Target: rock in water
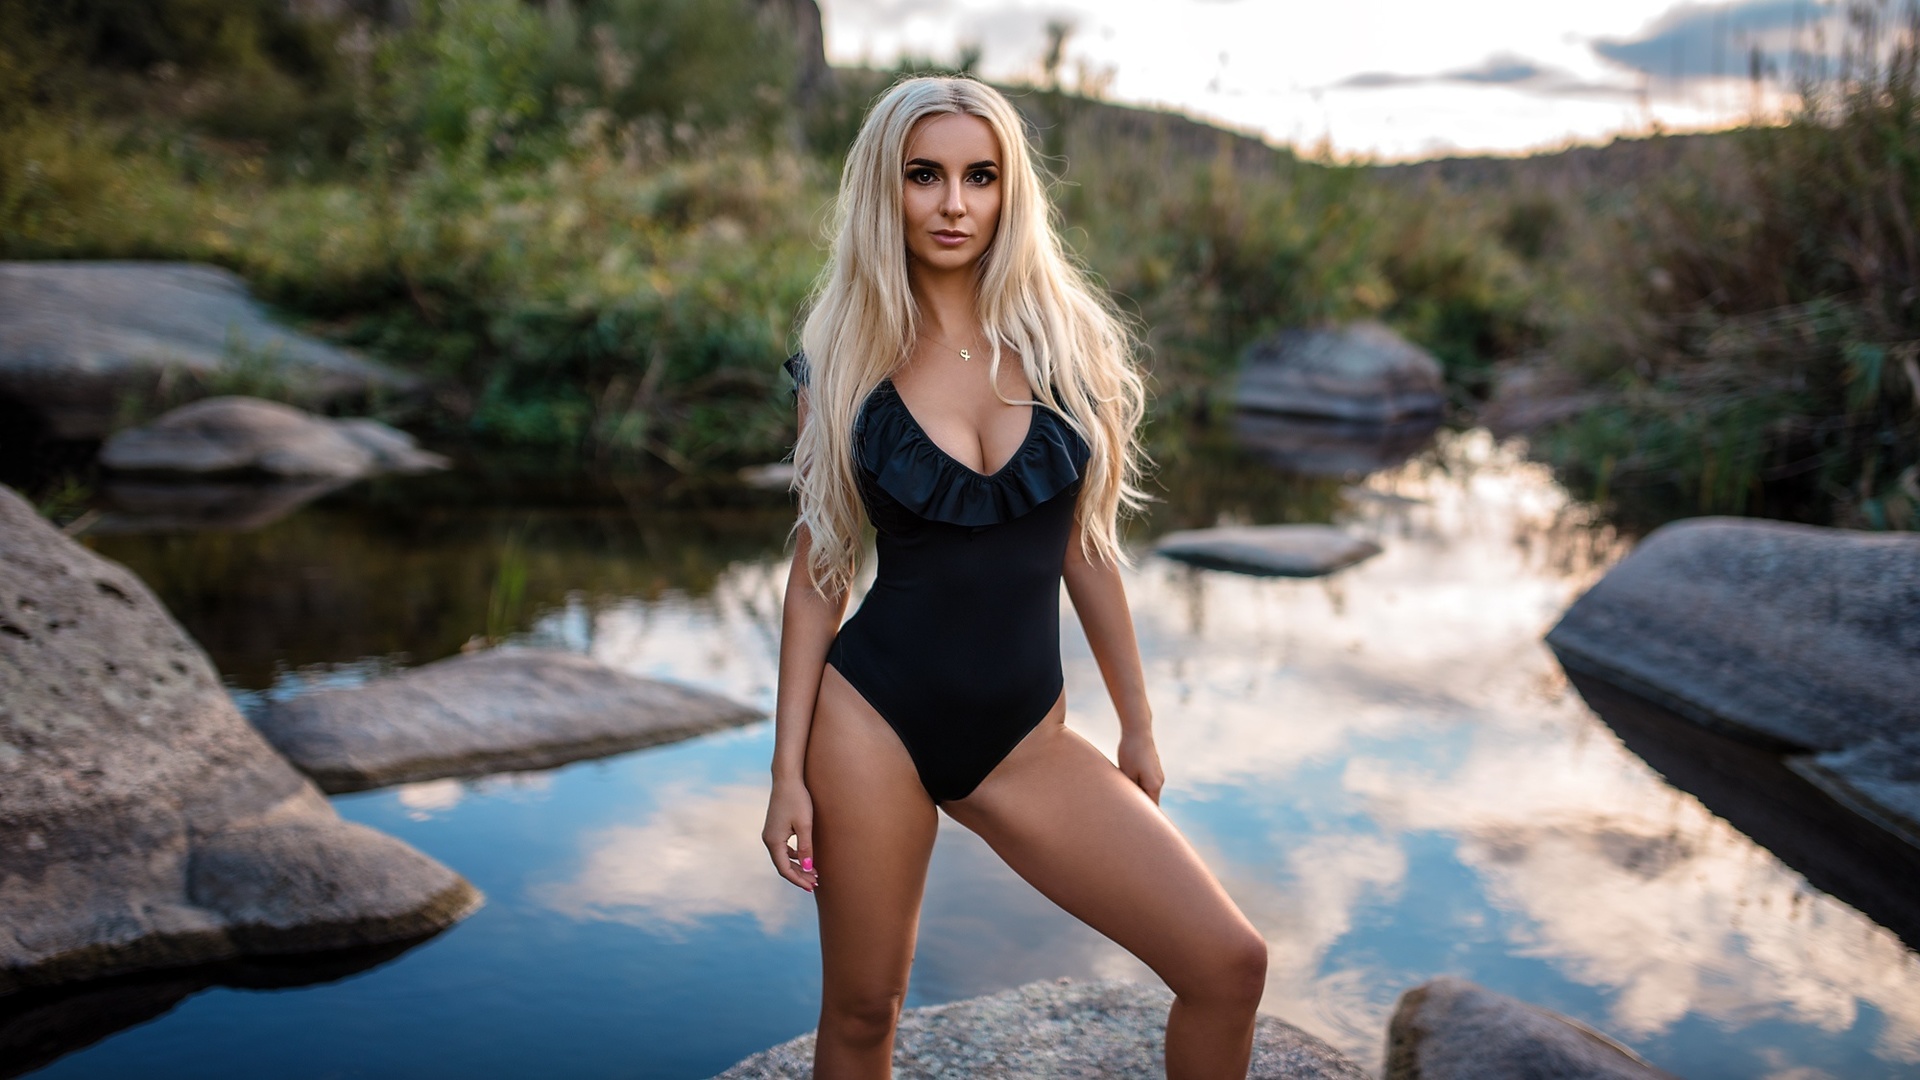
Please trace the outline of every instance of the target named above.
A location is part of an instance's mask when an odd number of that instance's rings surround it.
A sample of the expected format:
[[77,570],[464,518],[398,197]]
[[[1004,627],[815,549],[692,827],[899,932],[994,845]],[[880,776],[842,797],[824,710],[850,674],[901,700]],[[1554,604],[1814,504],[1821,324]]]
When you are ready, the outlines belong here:
[[[903,1011],[896,1038],[893,1068],[897,1080],[965,1077],[974,1080],[1156,1080],[1165,1076],[1164,1027],[1172,996],[1164,988],[1122,981],[1076,982],[1064,980],[1028,984],[999,994]],[[1363,1080],[1366,1074],[1326,1043],[1276,1018],[1259,1016],[1249,1080]],[[810,1033],[741,1061],[715,1080],[799,1080],[811,1076],[814,1036]]]
[[0,262],[0,394],[31,405],[58,439],[91,439],[106,436],[126,394],[149,392],[169,369],[208,375],[241,361],[259,365],[262,373],[314,400],[409,387],[411,381],[352,353],[272,323],[236,276],[214,267],[188,264],[88,262]]
[[1920,535],[1871,533],[1732,518],[1697,518],[1660,527],[1568,610],[1546,639],[1567,667],[1633,692],[1706,726],[1785,753],[1817,753],[1789,764],[1868,817],[1920,843],[1920,701]]
[[1335,329],[1290,329],[1256,343],[1249,351],[1241,367],[1235,391],[1235,405],[1242,410],[1385,424],[1417,416],[1438,416],[1447,402],[1441,364],[1431,355],[1377,322],[1362,322]]
[[1652,1067],[1623,1045],[1571,1019],[1456,978],[1442,977],[1407,991],[1401,998],[1389,1027],[1386,1080],[1674,1080],[1670,1075]]
[[760,712],[705,691],[629,676],[581,655],[549,650],[499,650],[451,658],[356,688],[321,691],[274,703],[257,722],[270,742],[330,793],[443,777],[539,768],[673,741],[764,718]]
[[408,940],[442,929],[478,907],[479,893],[459,875],[394,838],[339,818],[323,796],[279,756],[240,715],[204,654],[133,574],[64,538],[11,490],[0,486],[0,927],[0,993],[128,971],[193,964],[251,954],[286,954]]
[[331,420],[279,403],[249,397],[228,396],[203,399],[170,411],[146,425],[115,434],[101,449],[100,463],[114,473],[198,477],[229,477],[271,479],[351,479],[379,472],[409,472],[445,468],[446,459],[418,449],[410,435],[369,419]]
[[1169,533],[1157,540],[1154,550],[1160,555],[1202,567],[1263,576],[1315,577],[1329,574],[1378,554],[1382,549],[1371,541],[1355,537],[1331,525],[1273,525],[1226,527]]

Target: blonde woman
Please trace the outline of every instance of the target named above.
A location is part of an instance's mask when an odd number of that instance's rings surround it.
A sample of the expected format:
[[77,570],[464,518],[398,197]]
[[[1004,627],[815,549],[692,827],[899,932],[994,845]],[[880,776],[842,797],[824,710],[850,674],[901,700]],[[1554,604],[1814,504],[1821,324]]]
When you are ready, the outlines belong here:
[[[1145,396],[1125,327],[1062,250],[1020,117],[996,90],[967,78],[915,78],[898,83],[875,104],[849,152],[837,205],[836,237],[788,371],[795,381],[799,510],[780,650],[772,792],[763,838],[779,873],[816,897],[824,970],[814,1076],[836,1080],[889,1076],[894,1029],[906,990],[939,809],[975,832],[1039,891],[1146,962],[1176,992],[1164,1043],[1170,1078],[1244,1078],[1268,959],[1264,941],[1156,805],[1163,780],[1136,641],[1121,578],[1117,515],[1141,504],[1137,434]],[[1123,724],[1117,766],[1065,725],[1057,597],[1063,579]],[[841,626],[866,520],[877,529],[878,575],[855,615]]]

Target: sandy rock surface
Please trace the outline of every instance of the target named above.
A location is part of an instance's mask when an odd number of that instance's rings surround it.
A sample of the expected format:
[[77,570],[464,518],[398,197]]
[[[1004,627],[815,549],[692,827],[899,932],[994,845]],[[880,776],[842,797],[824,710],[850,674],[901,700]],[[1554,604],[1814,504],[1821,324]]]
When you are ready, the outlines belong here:
[[353,688],[321,691],[274,703],[256,722],[269,740],[327,791],[340,792],[435,778],[538,768],[669,742],[764,718],[759,711],[705,691],[624,674],[584,656],[552,650],[507,649],[455,657]]
[[[1079,982],[1060,980],[1033,983],[994,995],[904,1011],[895,1043],[894,1074],[897,1080],[1159,1080],[1165,1077],[1164,1027],[1171,996],[1163,987],[1119,981]],[[1259,1017],[1249,1080],[1364,1080],[1366,1074],[1326,1043],[1274,1017]],[[716,1080],[803,1080],[811,1075],[814,1036],[810,1033],[743,1060],[720,1075]]]
[[479,893],[459,875],[394,838],[341,819],[317,789],[278,755],[241,716],[206,657],[137,577],[61,535],[11,490],[0,486],[0,927],[0,992],[137,970],[196,964],[250,954],[282,954],[400,942],[444,928],[478,907]]
[[1273,525],[1265,526],[1237,526],[1172,532],[1160,538],[1153,547],[1157,554],[1202,567],[1263,576],[1315,577],[1329,574],[1379,554],[1381,547],[1372,541],[1350,535],[1337,527],[1322,525]]

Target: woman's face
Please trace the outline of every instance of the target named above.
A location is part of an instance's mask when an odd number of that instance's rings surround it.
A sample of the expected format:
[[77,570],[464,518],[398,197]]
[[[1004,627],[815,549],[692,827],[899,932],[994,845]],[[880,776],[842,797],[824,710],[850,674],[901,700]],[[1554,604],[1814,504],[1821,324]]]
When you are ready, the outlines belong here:
[[903,174],[903,208],[906,245],[912,260],[932,270],[956,270],[972,265],[985,252],[995,235],[1002,199],[1000,147],[991,127],[981,117],[951,112],[928,117],[917,123],[908,137]]

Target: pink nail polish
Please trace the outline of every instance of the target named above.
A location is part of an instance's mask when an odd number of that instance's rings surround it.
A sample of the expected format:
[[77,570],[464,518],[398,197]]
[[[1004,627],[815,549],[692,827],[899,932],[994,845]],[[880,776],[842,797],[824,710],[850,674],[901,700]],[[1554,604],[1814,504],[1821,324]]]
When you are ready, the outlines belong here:
[[811,872],[813,869],[813,861],[811,857],[806,857],[801,860],[800,865],[803,871]]

